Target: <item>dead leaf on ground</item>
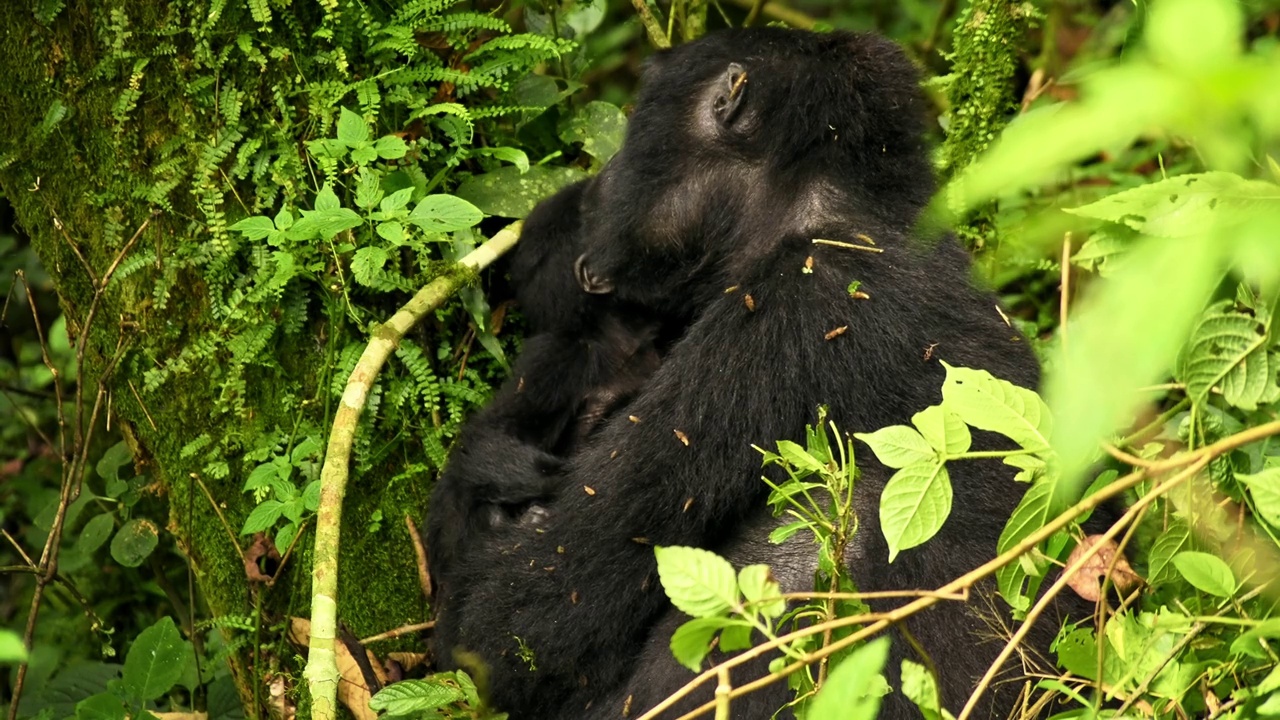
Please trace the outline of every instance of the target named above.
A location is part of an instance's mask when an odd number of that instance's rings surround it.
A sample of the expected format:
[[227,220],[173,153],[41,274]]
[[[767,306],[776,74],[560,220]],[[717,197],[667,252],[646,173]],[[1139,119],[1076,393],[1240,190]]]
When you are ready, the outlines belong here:
[[[368,707],[371,694],[358,665],[343,642],[335,641],[336,660],[340,679],[337,692],[339,701],[348,709],[357,720],[377,720],[377,714]],[[309,647],[309,637],[310,623],[308,619],[295,617],[291,620],[290,638],[296,644],[302,647]],[[386,674],[380,660],[373,653],[366,651],[371,665],[380,678]]]
[[[1128,591],[1144,580],[1134,571],[1123,555],[1116,559],[1117,545],[1113,540],[1107,540],[1103,546],[1081,567],[1080,571],[1070,578],[1068,584],[1077,595],[1090,602],[1095,602],[1101,598],[1102,581],[1114,559],[1115,563],[1110,579],[1111,584],[1119,591],[1123,593]],[[1103,539],[1103,535],[1089,535],[1073,551],[1067,560],[1067,565],[1071,566]]]

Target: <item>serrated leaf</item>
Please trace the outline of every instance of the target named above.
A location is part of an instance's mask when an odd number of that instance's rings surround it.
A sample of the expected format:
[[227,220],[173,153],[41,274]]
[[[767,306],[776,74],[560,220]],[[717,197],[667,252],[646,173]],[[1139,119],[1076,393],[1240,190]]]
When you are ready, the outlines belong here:
[[679,626],[673,634],[670,641],[670,649],[677,662],[694,672],[699,672],[703,661],[712,649],[712,641],[716,633],[735,620],[727,617],[707,617],[692,619]]
[[487,215],[511,218],[524,218],[538,202],[570,184],[586,178],[586,173],[576,168],[535,166],[523,173],[517,167],[503,167],[465,181],[455,190],[458,196],[472,203]]
[[323,449],[319,440],[314,436],[307,436],[294,447],[290,454],[290,463],[296,467],[305,461],[319,457]]
[[1270,525],[1276,528],[1280,528],[1280,467],[1273,467],[1252,475],[1236,475],[1236,479],[1244,484],[1248,489],[1258,515]]
[[671,546],[655,548],[659,577],[667,596],[678,609],[693,617],[702,618],[722,615],[739,602],[734,570],[729,562],[712,552],[697,548]]
[[1225,399],[1232,405],[1248,411],[1256,410],[1259,403],[1273,399],[1276,392],[1276,368],[1267,348],[1268,326],[1258,318],[1231,310],[1232,301],[1225,301],[1211,306],[1201,317],[1175,366],[1175,377],[1187,385],[1187,395],[1194,403],[1202,404],[1215,385],[1220,385]]
[[321,491],[321,480],[312,480],[306,487],[303,492],[302,499],[305,509],[310,512],[316,512],[319,506]]
[[367,165],[377,159],[377,153],[372,144],[365,143],[361,143],[352,148],[351,153],[352,162],[361,166]]
[[299,529],[298,524],[291,522],[278,530],[273,541],[277,549],[281,554],[285,553],[290,546],[297,534]]
[[874,720],[878,714],[882,697],[880,690],[885,685],[881,673],[888,658],[890,642],[887,637],[879,637],[858,648],[836,666],[809,705],[805,714],[806,720]]
[[134,518],[125,523],[117,532],[110,545],[110,554],[115,561],[124,567],[138,567],[154,551],[158,544],[158,529],[150,520],[143,518]]
[[1053,423],[1048,407],[1035,392],[996,378],[986,371],[950,366],[945,363],[946,377],[943,387],[943,407],[959,416],[965,423],[976,428],[1004,435],[1028,450],[1039,451],[1049,449]]
[[[1045,478],[1032,484],[1010,516],[997,542],[997,553],[1002,554],[1016,546],[1027,537],[1044,526],[1056,513],[1054,506],[1054,495],[1057,483],[1055,478]],[[1023,609],[1027,603],[1024,583],[1032,575],[1022,563],[1010,563],[997,572],[998,588],[1003,598],[1015,609]]]
[[379,158],[386,159],[397,159],[402,158],[408,153],[408,147],[404,140],[399,137],[391,135],[387,135],[379,138],[373,145],[373,149]]
[[378,235],[389,242],[399,245],[405,242],[406,236],[404,229],[401,223],[393,221],[379,223],[376,227],[376,231]]
[[971,448],[972,438],[967,425],[959,416],[939,405],[927,408],[912,417],[912,423],[932,448],[951,457],[967,452]]
[[464,693],[459,688],[429,679],[419,680],[404,680],[386,686],[369,700],[369,707],[388,716],[409,716],[450,705],[464,699]]
[[294,224],[294,217],[287,207],[282,207],[275,217],[273,222],[277,230],[283,231],[288,229]]
[[140,633],[130,647],[125,660],[122,676],[123,686],[130,695],[143,700],[153,700],[162,696],[176,684],[184,671],[187,648],[172,618],[166,616]]
[[348,208],[337,208],[324,210],[302,211],[303,217],[284,234],[289,240],[302,241],[318,238],[328,239],[342,232],[358,226],[363,222],[360,216]]
[[320,211],[338,210],[341,206],[341,203],[330,183],[326,182],[318,192],[314,202],[314,211]]
[[363,118],[345,107],[340,109],[340,114],[337,124],[337,139],[349,146],[369,140],[369,130]]
[[1065,211],[1080,216],[1124,224],[1144,235],[1165,238],[1181,238],[1202,236],[1242,216],[1263,208],[1280,208],[1280,186],[1266,181],[1248,180],[1229,172],[1213,171],[1205,173],[1182,175],[1146,184],[1117,193],[1090,204]]
[[786,611],[786,602],[782,597],[781,585],[774,579],[768,566],[763,564],[755,564],[743,567],[738,573],[738,584],[749,610],[771,618],[777,618]]
[[246,535],[263,531],[275,525],[282,515],[283,503],[272,499],[266,499],[253,509],[242,527],[241,534]]
[[1073,265],[1097,272],[1101,277],[1106,278],[1111,276],[1119,260],[1128,249],[1133,239],[1127,236],[1134,234],[1126,228],[1117,233],[1110,228],[1101,228],[1093,232],[1070,259]]
[[445,194],[434,194],[426,197],[416,205],[408,217],[408,221],[428,233],[445,233],[470,228],[482,220],[484,215],[476,206],[456,196]]
[[938,463],[922,463],[901,469],[887,483],[881,495],[879,512],[882,532],[889,546],[889,561],[892,562],[900,551],[918,546],[933,537],[942,526],[950,512],[952,503],[952,489],[945,465]]
[[228,228],[241,233],[250,240],[263,240],[276,230],[276,226],[271,219],[265,216],[253,216],[240,220]]
[[937,454],[929,442],[916,430],[907,426],[897,425],[883,428],[873,433],[858,433],[853,436],[868,445],[881,463],[887,467],[898,469],[924,463],[932,463],[938,460]]
[[1179,572],[1191,585],[1204,592],[1219,597],[1230,597],[1234,594],[1236,585],[1233,573],[1225,561],[1212,554],[1194,551],[1183,551],[1172,557],[1172,562]]
[[411,198],[415,188],[411,186],[396,191],[385,197],[380,204],[380,210],[384,213],[390,215],[406,208]]
[[1148,581],[1154,585],[1168,581],[1171,577],[1173,567],[1172,558],[1191,546],[1190,530],[1183,521],[1174,521],[1165,531],[1160,534],[1152,544],[1148,557]]
[[278,466],[273,463],[268,462],[259,465],[252,470],[246,480],[242,489],[243,492],[247,492],[261,489],[269,486],[278,474],[279,470]]
[[358,249],[351,260],[350,268],[353,276],[357,283],[366,286],[375,286],[380,275],[389,257],[387,250],[373,245]]
[[363,208],[370,209],[378,205],[385,195],[378,176],[367,168],[361,167],[356,185],[356,205]]

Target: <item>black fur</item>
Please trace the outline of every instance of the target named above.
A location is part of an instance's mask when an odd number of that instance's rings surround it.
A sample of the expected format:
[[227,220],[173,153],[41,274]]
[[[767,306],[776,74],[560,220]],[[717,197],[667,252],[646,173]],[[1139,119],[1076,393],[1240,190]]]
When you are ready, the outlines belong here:
[[[1024,340],[1000,318],[993,295],[973,287],[968,255],[950,240],[928,245],[909,236],[934,187],[925,150],[916,72],[898,47],[877,36],[759,29],[719,33],[662,54],[650,62],[623,150],[588,187],[569,190],[540,207],[542,230],[514,266],[534,328],[593,314],[572,276],[570,255],[582,246],[591,275],[609,280],[619,308],[644,308],[672,341],[659,368],[642,382],[623,413],[612,414],[568,458],[556,457],[539,437],[549,416],[573,424],[566,408],[600,383],[590,369],[574,364],[575,345],[533,337],[517,363],[516,375],[490,407],[470,422],[433,495],[430,521],[431,566],[439,584],[435,656],[446,665],[464,648],[488,664],[492,699],[515,718],[619,718],[626,704],[634,717],[693,677],[671,659],[667,643],[682,618],[667,602],[656,578],[652,544],[707,546],[740,563],[768,561],[789,590],[811,585],[813,548],[770,546],[759,455],[750,445],[800,439],[821,403],[845,433],[899,424],[940,399],[944,361],[988,370],[1021,386],[1036,387],[1039,367]],[[890,474],[863,447],[858,532],[846,561],[860,590],[932,589],[993,557],[999,533],[1024,490],[996,460],[953,464],[953,513],[937,538],[890,563],[878,523],[879,494]],[[949,602],[907,624],[939,668],[945,705],[957,710],[1003,643],[974,608]],[[735,719],[763,720],[790,697],[784,682],[733,705]],[[487,522],[493,505],[533,498],[548,511],[536,524]],[[976,717],[1005,716],[1017,687],[998,684]],[[915,717],[912,706],[898,693],[886,698],[882,717]],[[887,672],[894,687],[900,660],[915,654],[897,638]],[[861,245],[873,240],[879,253],[813,244],[814,237]],[[1006,618],[998,600],[977,610]],[[850,282],[859,280],[868,300],[850,296]],[[529,368],[545,372],[531,396]],[[1039,633],[1028,646],[1044,651],[1048,638]],[[531,649],[536,670],[517,651]]]

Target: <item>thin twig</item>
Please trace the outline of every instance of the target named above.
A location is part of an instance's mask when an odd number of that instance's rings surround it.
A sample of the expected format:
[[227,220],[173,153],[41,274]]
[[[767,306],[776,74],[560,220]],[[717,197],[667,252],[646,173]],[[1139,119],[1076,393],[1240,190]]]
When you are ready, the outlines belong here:
[[229,537],[230,542],[237,552],[240,558],[242,565],[246,563],[246,558],[243,551],[239,545],[237,537],[222,511],[209,490],[205,485],[199,475],[193,472],[189,477],[197,483],[210,503],[221,522]]
[[1030,630],[1036,621],[1051,604],[1054,599],[1076,574],[1124,528],[1138,516],[1153,501],[1196,474],[1208,464],[1210,458],[1204,457],[1147,493],[1130,507],[1102,536],[1098,538],[1069,566],[1061,574],[1055,583],[1042,596],[1027,614],[1021,625],[988,669],[956,719],[967,720],[976,707],[978,701],[995,676]]
[[428,561],[428,557],[421,534],[411,516],[406,513],[405,520],[415,553],[418,574],[421,588],[424,598],[430,600],[432,596]]
[[883,253],[885,249],[872,246],[844,242],[827,239],[815,238],[811,243],[816,244],[838,247],[845,249],[865,251],[875,253]]
[[1064,235],[1060,266],[1060,313],[1058,335],[1060,339],[1061,351],[1065,356],[1068,346],[1068,313],[1070,300],[1071,280],[1070,262],[1072,247],[1072,233],[1068,231]]
[[435,620],[426,622],[407,625],[366,638],[359,641],[362,645],[366,645],[376,642],[397,638],[408,634],[430,629],[435,627]]

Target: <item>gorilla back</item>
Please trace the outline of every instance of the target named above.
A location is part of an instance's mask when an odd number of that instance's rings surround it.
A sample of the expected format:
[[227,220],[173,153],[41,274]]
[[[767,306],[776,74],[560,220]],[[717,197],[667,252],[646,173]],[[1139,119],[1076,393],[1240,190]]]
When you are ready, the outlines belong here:
[[[557,471],[547,527],[496,526],[455,543],[448,598],[443,598],[434,641],[437,659],[448,663],[455,650],[466,650],[489,666],[492,699],[515,718],[619,717],[627,706],[634,717],[693,676],[671,660],[666,646],[678,617],[659,588],[651,544],[711,547],[739,562],[771,562],[791,590],[805,589],[812,560],[763,542],[773,523],[760,512],[766,494],[754,445],[802,439],[817,406],[824,403],[841,429],[851,434],[909,422],[911,415],[940,401],[943,361],[987,370],[1019,385],[1035,387],[1039,369],[1025,342],[1000,317],[995,296],[973,287],[967,254],[948,239],[927,245],[909,237],[932,190],[915,69],[895,45],[877,36],[757,29],[720,33],[658,55],[649,63],[624,147],[585,191],[581,205],[578,277],[685,330],[622,416],[609,418]],[[952,469],[953,514],[937,538],[889,563],[876,509],[888,472],[865,458],[858,502],[860,529],[845,560],[861,590],[932,589],[993,556],[1001,528],[1023,492],[996,460],[962,463]],[[906,625],[939,670],[944,705],[957,708],[999,650],[988,621],[959,603],[934,608]],[[447,537],[460,514],[486,512],[463,502],[469,488],[545,473],[513,452],[506,461],[466,450],[466,436],[431,501],[455,509],[430,519],[434,536]],[[734,707],[734,718],[762,720],[786,700],[785,682],[768,694]],[[1011,706],[1007,683],[994,688],[978,718]],[[911,717],[916,711],[899,693],[885,699],[883,717]],[[887,671],[895,687],[897,666],[914,651],[899,637]],[[1028,645],[1044,650],[1049,638],[1037,634]]]

